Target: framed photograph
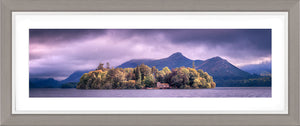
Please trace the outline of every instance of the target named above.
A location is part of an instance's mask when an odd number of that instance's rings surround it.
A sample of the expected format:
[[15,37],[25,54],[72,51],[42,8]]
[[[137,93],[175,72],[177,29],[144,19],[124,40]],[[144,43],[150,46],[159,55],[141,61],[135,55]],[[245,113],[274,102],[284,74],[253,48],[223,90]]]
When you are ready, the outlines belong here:
[[[80,12],[13,12],[13,52],[15,52],[13,59],[13,88],[13,114],[101,114],[231,114],[288,114],[287,98],[288,76],[287,70],[288,44],[287,40],[288,32],[288,12]],[[217,105],[222,100],[223,106]],[[86,107],[93,103],[95,106]],[[20,60],[25,62],[16,62]]]
[[[91,1],[84,3],[77,1],[72,2],[68,9],[62,7],[69,2],[55,1],[63,4],[58,6],[54,5],[53,1],[9,1],[3,0],[1,4],[1,54],[1,124],[8,125],[176,125],[298,125],[300,120],[299,113],[299,1],[264,1],[258,2],[234,1],[227,1],[225,5],[218,1],[209,1],[201,0],[184,2],[186,6],[179,6],[184,1],[155,1],[150,3],[146,1]],[[226,4],[235,5],[230,8],[225,8]],[[118,8],[117,4],[127,5]],[[160,6],[167,3],[169,6]]]

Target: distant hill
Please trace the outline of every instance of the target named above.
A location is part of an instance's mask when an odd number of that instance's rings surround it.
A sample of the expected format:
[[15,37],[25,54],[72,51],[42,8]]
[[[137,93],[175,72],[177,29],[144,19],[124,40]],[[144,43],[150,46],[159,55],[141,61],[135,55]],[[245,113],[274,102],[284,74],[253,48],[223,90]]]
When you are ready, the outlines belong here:
[[208,59],[203,62],[203,63],[198,66],[196,66],[196,69],[201,69],[206,72],[207,72],[215,78],[213,79],[226,79],[224,80],[231,79],[243,79],[251,77],[252,75],[247,72],[244,71],[238,68],[230,63],[226,60],[221,58],[222,57],[214,57],[209,59]]
[[63,83],[75,82],[79,82],[81,77],[84,73],[88,73],[89,71],[93,71],[91,70],[82,70],[80,71],[76,71],[72,73],[69,77],[64,80],[60,81],[60,83],[65,84]]
[[[116,67],[119,68],[129,68],[127,67],[135,68],[136,66],[141,64],[144,63],[144,64],[149,66],[150,67],[154,66],[158,69],[161,70],[166,66],[170,68],[170,69],[183,66],[188,67],[192,67],[193,61],[194,60],[191,60],[182,55],[182,53],[178,52],[177,52],[166,58],[156,60],[148,59],[136,59],[128,61]],[[195,62],[195,66],[199,65],[204,61],[200,60],[196,60]]]
[[64,80],[60,81],[58,81],[52,78],[30,78],[29,81],[30,88],[61,88],[63,84],[65,84],[73,82],[79,82],[79,81],[81,77],[84,73],[87,73],[92,70],[84,70],[82,71],[76,71],[72,73],[69,77]]
[[222,57],[215,57],[208,59],[204,61],[200,60],[194,60],[189,59],[182,55],[182,53],[177,52],[166,58],[156,60],[144,59],[139,59],[131,60],[120,65],[119,68],[135,67],[143,63],[151,67],[156,65],[156,68],[160,70],[165,67],[167,66],[171,69],[178,67],[184,66],[187,67],[193,67],[193,61],[194,61],[196,70],[197,69],[202,69],[214,77],[214,79],[241,79],[248,78],[252,75],[248,73],[242,70],[241,70],[230,63],[226,60],[221,58]]
[[29,87],[32,88],[59,88],[61,87],[61,83],[59,81],[55,80],[52,78],[30,78],[29,81]]
[[270,76],[271,74],[271,62],[266,62],[258,64],[254,64],[246,65],[239,68],[241,69],[248,72],[252,74],[255,74],[263,76]]

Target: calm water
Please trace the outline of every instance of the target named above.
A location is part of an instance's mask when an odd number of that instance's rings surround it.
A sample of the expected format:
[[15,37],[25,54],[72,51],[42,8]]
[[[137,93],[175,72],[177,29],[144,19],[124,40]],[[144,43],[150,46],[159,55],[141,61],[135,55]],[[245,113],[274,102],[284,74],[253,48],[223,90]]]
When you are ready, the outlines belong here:
[[72,89],[50,88],[40,88],[30,89],[30,97],[271,97],[271,87],[217,87],[213,89],[163,89],[149,90],[145,89],[133,90],[88,90],[76,89],[72,88]]

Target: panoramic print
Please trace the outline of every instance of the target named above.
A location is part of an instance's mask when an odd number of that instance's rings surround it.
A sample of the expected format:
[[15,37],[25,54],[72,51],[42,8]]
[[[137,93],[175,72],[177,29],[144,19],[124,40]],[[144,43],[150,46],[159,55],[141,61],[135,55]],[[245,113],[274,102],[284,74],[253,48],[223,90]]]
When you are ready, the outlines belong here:
[[29,96],[33,98],[38,97],[121,97],[191,97],[209,98],[232,97],[272,97],[271,84],[272,76],[271,65],[272,61],[271,56],[271,29],[29,29]]

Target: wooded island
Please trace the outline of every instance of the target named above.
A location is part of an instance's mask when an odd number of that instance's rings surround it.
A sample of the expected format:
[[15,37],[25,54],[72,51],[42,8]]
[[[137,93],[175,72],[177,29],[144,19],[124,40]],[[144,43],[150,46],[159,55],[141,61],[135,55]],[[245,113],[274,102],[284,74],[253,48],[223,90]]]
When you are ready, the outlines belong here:
[[191,68],[187,67],[183,67],[172,69],[172,72],[168,67],[164,67],[162,70],[158,70],[154,65],[152,68],[144,64],[139,65],[134,68],[110,68],[108,62],[105,69],[103,64],[101,62],[95,71],[90,71],[89,73],[85,73],[80,79],[80,81],[77,85],[76,89],[154,89],[163,88],[182,89],[186,89],[209,88],[215,88],[216,84],[213,80],[212,76],[200,69],[196,71],[195,67]]

